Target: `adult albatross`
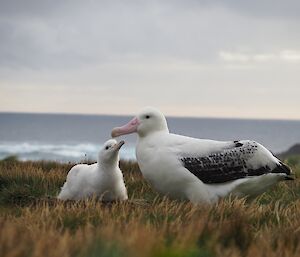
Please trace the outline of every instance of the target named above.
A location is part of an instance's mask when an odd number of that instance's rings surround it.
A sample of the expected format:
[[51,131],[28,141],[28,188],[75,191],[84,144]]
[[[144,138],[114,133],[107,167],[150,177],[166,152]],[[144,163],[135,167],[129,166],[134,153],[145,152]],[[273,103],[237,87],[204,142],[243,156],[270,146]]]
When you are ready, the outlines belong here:
[[138,140],[136,150],[136,155],[139,166],[144,177],[151,183],[154,188],[160,192],[168,195],[173,198],[187,199],[194,203],[214,203],[220,198],[230,194],[238,196],[254,196],[263,192],[279,181],[291,179],[291,170],[262,145],[254,141],[247,140],[231,141],[218,141],[203,139],[198,139],[169,133],[167,122],[163,114],[158,110],[152,107],[146,107],[135,117],[127,124],[121,127],[113,128],[111,137],[115,137],[136,132],[138,135]]

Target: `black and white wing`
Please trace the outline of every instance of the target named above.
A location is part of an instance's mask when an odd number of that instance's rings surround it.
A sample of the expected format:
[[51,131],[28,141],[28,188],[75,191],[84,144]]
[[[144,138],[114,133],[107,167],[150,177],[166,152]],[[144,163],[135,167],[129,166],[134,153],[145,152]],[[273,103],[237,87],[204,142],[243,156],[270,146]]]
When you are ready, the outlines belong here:
[[192,156],[181,156],[180,159],[184,167],[198,178],[204,183],[209,184],[218,183],[222,183],[252,176],[258,176],[269,173],[281,173],[284,175],[290,175],[292,171],[275,157],[265,148],[261,145],[253,141],[234,141],[232,145],[224,150],[224,148],[219,151],[212,152],[205,156],[197,156],[196,154]]

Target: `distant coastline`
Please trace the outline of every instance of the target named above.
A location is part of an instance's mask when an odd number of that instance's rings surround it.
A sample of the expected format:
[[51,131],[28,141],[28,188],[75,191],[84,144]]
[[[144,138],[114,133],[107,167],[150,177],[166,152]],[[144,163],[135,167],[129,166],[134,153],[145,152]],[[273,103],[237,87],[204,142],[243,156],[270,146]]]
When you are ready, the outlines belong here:
[[299,155],[300,157],[300,143],[298,143],[292,146],[286,151],[278,154],[279,157],[284,159],[285,158],[289,157],[290,156],[295,156]]

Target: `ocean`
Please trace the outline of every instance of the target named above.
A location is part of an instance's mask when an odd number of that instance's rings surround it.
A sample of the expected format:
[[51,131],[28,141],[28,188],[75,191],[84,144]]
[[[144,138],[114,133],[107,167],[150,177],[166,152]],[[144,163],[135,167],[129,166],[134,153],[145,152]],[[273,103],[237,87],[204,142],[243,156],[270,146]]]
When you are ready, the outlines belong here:
[[[16,156],[21,160],[51,160],[63,162],[80,162],[88,160],[95,160],[98,152],[103,143],[110,138],[110,133],[112,128],[124,124],[132,118],[124,116],[88,115],[44,114],[4,113],[0,113],[0,160],[12,155]],[[300,121],[276,120],[234,119],[198,118],[183,118],[167,117],[170,132],[198,138],[204,138],[218,140],[231,140],[248,139],[255,140],[259,142],[275,153],[283,152],[296,143],[300,143]],[[126,143],[122,148],[120,154],[122,159],[135,159],[135,149],[136,135],[131,135],[122,137]]]

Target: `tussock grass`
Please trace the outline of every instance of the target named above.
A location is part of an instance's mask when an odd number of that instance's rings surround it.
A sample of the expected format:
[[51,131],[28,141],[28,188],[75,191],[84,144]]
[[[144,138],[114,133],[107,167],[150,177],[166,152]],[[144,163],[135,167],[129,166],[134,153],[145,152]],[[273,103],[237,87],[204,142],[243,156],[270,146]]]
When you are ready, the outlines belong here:
[[[156,193],[141,176],[137,164],[132,162],[121,162],[130,199],[126,202],[104,203],[98,202],[94,199],[78,202],[69,201],[65,202],[57,201],[55,197],[65,180],[66,175],[72,164],[61,164],[53,162],[19,162],[14,157],[0,162],[0,257],[25,256],[91,256],[135,256],[139,257],[150,256],[188,257],[205,256],[300,256],[300,183],[299,179],[278,184],[270,191],[253,200],[227,198],[212,206],[201,205],[195,206],[188,202],[171,200]],[[293,169],[299,174],[300,170],[299,162],[292,160]]]

